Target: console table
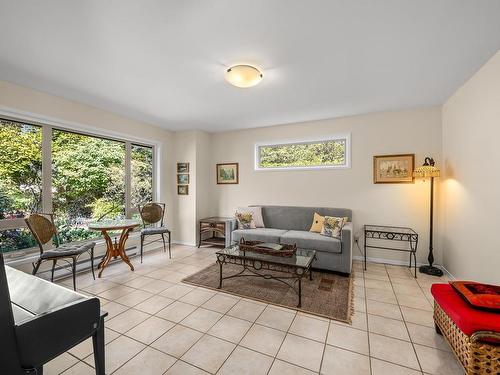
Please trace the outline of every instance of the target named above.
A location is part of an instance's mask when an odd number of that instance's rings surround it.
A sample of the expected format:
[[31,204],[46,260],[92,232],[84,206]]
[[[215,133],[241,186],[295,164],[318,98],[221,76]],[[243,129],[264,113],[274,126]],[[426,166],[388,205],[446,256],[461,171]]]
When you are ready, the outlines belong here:
[[199,237],[198,248],[203,244],[226,247],[230,245],[230,236],[232,229],[234,225],[235,219],[228,217],[210,217],[208,218],[200,219],[199,224]]
[[[414,268],[415,278],[417,277],[416,258],[416,254],[418,242],[418,234],[413,229],[406,227],[387,226],[377,225],[364,225],[364,268],[366,271],[367,255],[367,249],[371,248],[398,251],[409,252],[410,256],[409,268],[412,268],[412,256],[414,261]],[[397,247],[393,247],[389,245],[383,246],[386,242],[378,242],[380,241],[396,241],[408,244],[405,248]],[[382,244],[380,246],[376,244]]]

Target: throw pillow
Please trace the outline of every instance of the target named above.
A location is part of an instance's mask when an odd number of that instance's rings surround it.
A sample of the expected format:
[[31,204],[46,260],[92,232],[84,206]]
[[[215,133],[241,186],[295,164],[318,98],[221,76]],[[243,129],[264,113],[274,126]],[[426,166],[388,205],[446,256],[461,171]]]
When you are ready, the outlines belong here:
[[248,212],[252,213],[253,218],[255,222],[255,226],[258,228],[265,228],[262,213],[262,207],[254,206],[251,207],[238,207],[237,212],[241,213]]
[[235,217],[238,223],[238,229],[255,229],[256,227],[255,222],[253,218],[253,216],[251,212],[236,212]]
[[320,233],[322,235],[330,237],[340,237],[341,230],[345,223],[345,217],[337,217],[325,216],[325,217],[322,229]]
[[315,212],[314,214],[313,221],[313,222],[309,231],[311,232],[320,233],[322,229],[325,218],[326,217],[322,216]]

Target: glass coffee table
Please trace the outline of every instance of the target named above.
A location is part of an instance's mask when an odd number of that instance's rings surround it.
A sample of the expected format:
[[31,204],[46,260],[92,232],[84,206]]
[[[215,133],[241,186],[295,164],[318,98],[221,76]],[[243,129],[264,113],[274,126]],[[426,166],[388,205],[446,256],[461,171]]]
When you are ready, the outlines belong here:
[[[302,287],[302,278],[308,274],[311,281],[312,279],[312,272],[311,267],[313,262],[316,258],[316,252],[313,250],[297,250],[295,255],[289,257],[285,257],[242,250],[238,244],[236,244],[216,252],[217,260],[220,269],[219,290],[222,286],[223,280],[238,277],[261,277],[265,279],[272,279],[282,282],[292,288],[298,294],[298,303],[297,307],[301,307]],[[242,266],[242,270],[235,274],[223,277],[223,266],[227,264],[233,264]],[[273,271],[272,275],[269,271]]]

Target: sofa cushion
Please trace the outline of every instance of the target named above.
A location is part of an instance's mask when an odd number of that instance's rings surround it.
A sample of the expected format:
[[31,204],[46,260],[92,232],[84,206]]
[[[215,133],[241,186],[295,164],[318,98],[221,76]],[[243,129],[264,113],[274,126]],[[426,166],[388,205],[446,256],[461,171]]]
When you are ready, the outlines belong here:
[[341,253],[341,242],[339,238],[335,238],[323,236],[317,233],[305,231],[300,231],[290,230],[282,235],[280,240],[282,244],[296,244],[298,248],[305,249],[309,249],[318,251],[322,251],[336,253]]
[[347,217],[352,221],[352,212],[348,209],[335,208],[315,207],[278,206],[277,206],[261,206],[264,224],[266,228],[271,228],[302,231],[309,231],[315,212],[322,216]]
[[283,234],[287,232],[286,230],[275,229],[271,228],[257,228],[255,229],[238,229],[232,232],[232,240],[238,242],[239,242],[242,237],[246,240],[255,241],[262,241],[267,242],[280,243],[280,238]]

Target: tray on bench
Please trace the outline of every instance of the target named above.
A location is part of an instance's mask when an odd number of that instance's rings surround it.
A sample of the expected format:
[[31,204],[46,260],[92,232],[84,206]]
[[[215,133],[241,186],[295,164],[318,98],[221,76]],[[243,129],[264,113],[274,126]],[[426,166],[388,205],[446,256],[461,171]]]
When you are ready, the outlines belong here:
[[240,250],[253,252],[271,255],[276,256],[287,257],[291,257],[295,255],[297,249],[296,244],[291,245],[283,244],[279,244],[283,247],[279,250],[274,249],[267,247],[262,247],[258,245],[266,243],[262,241],[247,241],[243,238],[241,238],[239,244]]

